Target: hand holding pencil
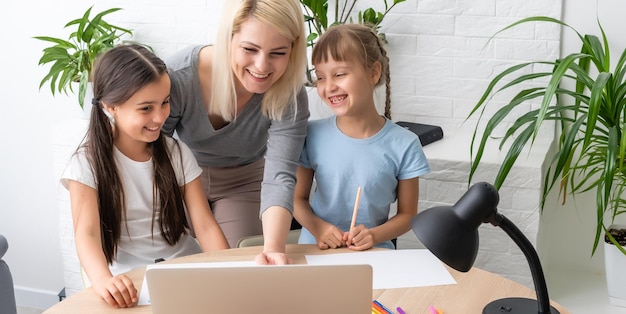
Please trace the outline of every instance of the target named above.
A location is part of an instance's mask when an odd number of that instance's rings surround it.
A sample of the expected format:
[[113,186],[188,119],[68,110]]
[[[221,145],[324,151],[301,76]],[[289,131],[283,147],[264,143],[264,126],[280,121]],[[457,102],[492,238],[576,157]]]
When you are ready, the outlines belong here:
[[354,205],[351,223],[350,230],[344,234],[344,240],[349,248],[355,250],[365,250],[370,248],[374,245],[374,240],[370,230],[363,225],[356,225],[356,220],[358,213],[359,203],[362,189],[359,185],[357,192],[355,203]]
[[[323,250],[342,247],[348,244],[349,232],[344,232],[336,226],[327,222],[320,220],[320,222],[316,229],[315,236],[317,243],[318,248]],[[357,217],[359,198],[360,200],[361,187],[359,186],[354,207],[353,212],[350,230],[354,229],[356,221],[356,215]]]

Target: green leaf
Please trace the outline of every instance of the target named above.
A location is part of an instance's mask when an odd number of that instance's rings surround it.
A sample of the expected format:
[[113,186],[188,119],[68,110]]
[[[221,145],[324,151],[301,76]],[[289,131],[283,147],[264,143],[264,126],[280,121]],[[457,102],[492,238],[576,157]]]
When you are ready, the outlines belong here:
[[79,84],[79,92],[78,96],[79,104],[81,108],[84,108],[84,101],[86,94],[89,73],[85,70],[84,70],[81,76],[81,78]]
[[500,189],[508,174],[512,168],[519,155],[533,133],[534,123],[531,123],[525,130],[520,133],[513,143],[509,149],[505,158],[501,166],[494,182],[494,187]]
[[546,87],[546,90],[540,106],[540,110],[537,116],[535,127],[535,132],[534,130],[532,140],[533,142],[543,122],[546,113],[552,102],[558,88],[562,80],[566,73],[569,69],[571,64],[577,59],[586,57],[588,55],[582,54],[570,54],[564,58],[564,59],[557,63],[557,66],[553,69],[552,76]]
[[589,109],[588,118],[586,122],[586,128],[583,146],[582,149],[586,150],[591,138],[595,131],[599,112],[600,112],[602,104],[602,97],[605,90],[605,86],[611,77],[611,73],[607,73],[603,72],[605,73],[600,73],[596,79],[595,83],[591,90],[591,94],[589,102]]
[[79,20],[79,25],[77,31],[76,36],[84,42],[88,42],[91,40],[85,40],[85,36],[86,28],[89,22],[89,16],[92,9],[92,7],[90,7],[83,15],[82,19]]
[[504,78],[508,76],[508,75],[528,66],[533,64],[532,62],[530,63],[525,63],[513,66],[498,74],[489,84],[486,90],[481,97],[478,102],[473,109],[469,113],[467,118],[471,117],[481,106],[485,105],[487,100],[491,94],[496,85]]
[[314,33],[310,33],[307,37],[306,41],[307,40],[309,42],[313,41],[318,38],[318,34]]
[[63,48],[75,48],[75,45],[68,41],[62,39],[45,36],[35,36],[33,38],[54,43],[56,43],[58,47]]
[[378,23],[377,17],[378,17],[377,13],[374,9],[371,8],[365,9],[362,14],[362,19],[363,23],[373,25],[379,24]]

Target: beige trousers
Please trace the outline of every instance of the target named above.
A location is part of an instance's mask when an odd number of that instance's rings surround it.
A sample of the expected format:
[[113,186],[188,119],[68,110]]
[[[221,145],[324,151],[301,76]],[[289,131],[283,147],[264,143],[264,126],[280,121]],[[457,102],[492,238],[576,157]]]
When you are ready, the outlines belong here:
[[209,204],[217,221],[222,229],[231,248],[235,248],[239,239],[246,236],[262,234],[262,225],[259,217],[260,209],[260,194],[264,168],[264,159],[247,165],[227,168],[201,167],[203,171],[201,176],[203,187],[208,198]]

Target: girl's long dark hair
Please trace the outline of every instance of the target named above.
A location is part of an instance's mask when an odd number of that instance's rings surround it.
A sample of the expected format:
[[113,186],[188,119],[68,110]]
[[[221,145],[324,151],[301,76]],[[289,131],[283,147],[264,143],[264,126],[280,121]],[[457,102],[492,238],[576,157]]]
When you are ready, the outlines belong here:
[[[85,142],[81,147],[86,149],[88,159],[93,171],[97,187],[102,246],[107,261],[110,265],[115,258],[121,234],[122,224],[126,217],[126,209],[124,187],[114,160],[114,131],[111,122],[103,110],[103,103],[113,106],[123,103],[142,87],[157,80],[163,75],[167,75],[167,69],[163,61],[143,46],[133,44],[117,46],[106,52],[96,60],[92,74],[94,98],[90,121]],[[179,187],[165,136],[161,134],[156,141],[149,144],[152,149],[153,173],[154,175],[152,229],[158,214],[159,227],[166,242],[172,245],[178,242],[189,226],[186,217],[183,200],[184,190]],[[174,149],[180,149],[176,140]]]

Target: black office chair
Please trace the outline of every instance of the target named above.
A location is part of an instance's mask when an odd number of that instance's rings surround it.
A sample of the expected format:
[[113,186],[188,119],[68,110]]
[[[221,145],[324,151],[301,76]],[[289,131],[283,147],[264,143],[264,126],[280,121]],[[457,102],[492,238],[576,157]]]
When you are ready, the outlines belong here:
[[6,263],[2,258],[8,249],[8,242],[6,238],[0,233],[0,314],[16,314],[17,312],[14,289],[12,277],[9,267]]
[[302,229],[302,227],[300,223],[294,218],[292,218],[291,227],[290,225],[290,230],[293,230]]

